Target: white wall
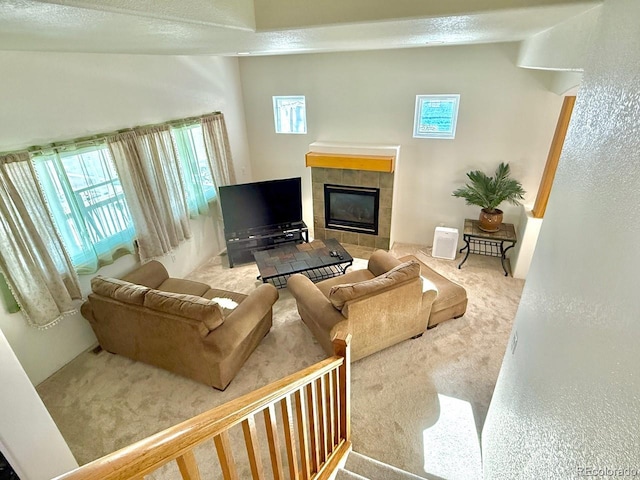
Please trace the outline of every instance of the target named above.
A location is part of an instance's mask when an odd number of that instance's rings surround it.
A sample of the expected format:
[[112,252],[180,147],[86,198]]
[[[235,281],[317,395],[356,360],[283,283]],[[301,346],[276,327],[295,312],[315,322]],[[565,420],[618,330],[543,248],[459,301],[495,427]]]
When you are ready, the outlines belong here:
[[538,242],[513,329],[519,339],[514,354],[509,350],[505,356],[483,431],[484,470],[486,479],[576,478],[590,475],[579,467],[602,468],[589,476],[630,478],[639,474],[606,473],[615,469],[634,468],[640,471],[640,369],[637,352],[640,335],[640,307],[637,289],[640,258],[636,242],[640,234],[640,189],[640,90],[640,3],[635,0],[606,1],[588,60]]
[[78,466],[71,452],[8,343],[1,330],[0,333],[0,376],[3,392],[0,396],[0,449],[20,478],[26,480],[46,480],[64,473]]
[[515,278],[526,279],[531,263],[544,218],[537,218],[533,216],[532,205],[522,205],[517,233],[518,241],[510,255],[512,268],[512,276]]
[[[237,60],[231,58],[211,57],[32,53],[22,52],[0,52],[2,71],[0,78],[0,151],[8,151],[33,145],[111,131],[117,129],[165,121],[219,110],[225,114],[232,150],[240,181],[249,181],[251,176]],[[45,330],[29,328],[20,313],[12,315],[0,310],[0,326],[32,382],[37,384],[96,342],[87,321],[78,314],[64,319],[58,326]],[[194,237],[177,250],[174,261],[170,256],[164,262],[172,275],[181,276],[192,270],[204,259],[218,251],[214,236],[212,218],[201,218],[192,222]],[[128,255],[100,271],[104,275],[120,275],[135,267],[135,257]],[[81,277],[84,293],[88,293],[90,276]]]
[[555,70],[550,88],[553,92],[563,96],[576,96],[582,79],[582,72],[556,71]]
[[543,31],[523,41],[519,52],[518,65],[523,67],[556,70],[582,71],[587,55],[590,39],[600,14],[600,7],[599,5],[581,14],[573,17],[553,27]]
[[[547,90],[550,73],[516,68],[517,44],[496,44],[479,46],[439,47],[398,50],[244,58],[239,60],[250,144],[252,170],[256,179],[303,176],[304,213],[307,224],[312,225],[310,173],[304,166],[304,155],[310,142],[319,141],[401,144],[401,159],[397,173],[398,202],[394,207],[394,223],[398,225],[396,241],[431,244],[435,227],[441,224],[461,228],[465,217],[478,218],[479,208],[465,206],[463,200],[452,197],[451,192],[464,183],[466,172],[473,169],[493,171],[500,161],[510,162],[515,178],[520,179],[528,192],[527,201],[534,200],[561,105],[562,99]],[[429,93],[461,93],[456,140],[412,139],[415,95]],[[308,127],[308,135],[275,135],[271,95],[306,94]],[[520,216],[517,208],[505,205],[506,221],[516,222]]]

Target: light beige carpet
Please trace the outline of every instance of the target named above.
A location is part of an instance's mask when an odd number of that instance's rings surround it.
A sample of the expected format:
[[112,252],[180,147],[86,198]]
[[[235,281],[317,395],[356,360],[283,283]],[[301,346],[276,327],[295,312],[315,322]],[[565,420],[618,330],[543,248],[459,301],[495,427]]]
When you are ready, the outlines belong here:
[[[446,475],[435,465],[443,454],[450,455],[451,443],[458,445],[455,435],[434,445],[424,433],[436,430],[439,418],[444,422],[443,399],[452,398],[469,403],[475,420],[473,432],[479,436],[487,411],[504,353],[524,282],[504,276],[498,259],[472,255],[462,269],[456,269],[458,262],[431,258],[426,247],[396,244],[391,252],[395,255],[416,254],[424,263],[467,288],[469,300],[467,312],[463,317],[445,322],[416,339],[406,341],[352,364],[352,429],[354,450],[424,477],[456,478],[456,474]],[[37,387],[39,393],[79,463],[83,464],[315,363],[326,355],[299,318],[292,296],[284,289],[274,307],[274,326],[226,390],[221,392],[174,374],[106,352],[83,354]],[[214,287],[248,293],[258,284],[255,263],[228,269],[219,257],[214,257],[191,274],[189,278],[207,283]],[[214,459],[202,472],[204,478],[221,478]],[[178,478],[176,467],[169,467],[152,478]],[[213,443],[198,448],[198,457],[213,454]],[[357,248],[349,250],[355,256],[366,257],[368,252]],[[366,260],[358,257],[353,268],[366,268]],[[243,465],[240,478],[250,478]],[[464,452],[459,452],[459,461],[466,461]]]

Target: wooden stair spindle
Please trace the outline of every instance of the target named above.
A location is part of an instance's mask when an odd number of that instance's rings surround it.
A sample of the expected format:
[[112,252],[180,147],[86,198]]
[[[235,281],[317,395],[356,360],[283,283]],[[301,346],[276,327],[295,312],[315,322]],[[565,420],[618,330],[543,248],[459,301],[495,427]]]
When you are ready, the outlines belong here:
[[280,401],[281,409],[285,441],[290,480],[296,480],[299,478],[297,457],[295,444],[294,441],[294,422],[292,414],[292,406],[290,397],[288,395]]
[[326,376],[326,392],[325,403],[327,407],[327,449],[329,455],[334,451],[337,442],[335,436],[335,405],[334,400],[335,394],[334,385],[333,372],[329,372]]
[[302,390],[297,390],[295,393],[296,407],[296,412],[298,431],[298,435],[300,446],[301,466],[302,476],[303,480],[309,480],[311,477],[311,465],[308,438],[309,438],[307,422],[307,414],[305,402]]
[[314,382],[310,382],[306,387],[307,412],[308,420],[309,443],[310,447],[311,469],[313,473],[317,473],[320,465],[319,452],[319,447],[317,438],[318,434],[317,411],[316,391],[314,387]]
[[230,441],[228,431],[226,430],[214,437],[214,441],[222,471],[224,480],[239,480],[237,471],[231,451]]
[[262,460],[260,456],[260,451],[258,443],[257,433],[254,416],[252,414],[242,422],[242,427],[253,480],[262,480],[265,478],[262,464]]
[[282,462],[280,455],[279,443],[277,429],[277,421],[275,412],[275,408],[272,404],[263,410],[266,431],[274,480],[284,480],[284,476]]
[[326,406],[324,400],[324,376],[317,379],[315,383],[316,391],[317,410],[318,414],[317,419],[318,423],[317,427],[318,433],[319,464],[323,464],[326,460],[327,456],[326,439],[327,436],[326,431]]
[[195,456],[192,449],[175,459],[176,460],[183,480],[200,480],[200,476]]
[[333,400],[334,406],[334,445],[337,446],[340,441],[340,424],[341,420],[340,405],[340,394],[339,371],[336,369],[331,372],[332,380],[334,387],[334,396]]

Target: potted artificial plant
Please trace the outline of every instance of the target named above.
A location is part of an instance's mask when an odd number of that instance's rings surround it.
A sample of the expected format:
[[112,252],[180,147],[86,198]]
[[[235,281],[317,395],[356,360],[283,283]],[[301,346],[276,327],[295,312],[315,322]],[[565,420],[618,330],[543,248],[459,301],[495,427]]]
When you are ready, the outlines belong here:
[[470,182],[453,192],[453,196],[465,199],[467,205],[473,205],[480,206],[479,228],[487,232],[495,232],[499,230],[502,222],[503,212],[497,208],[502,202],[507,201],[517,206],[524,197],[525,192],[519,181],[510,178],[510,168],[508,164],[500,163],[493,177],[487,176],[484,172],[477,170],[468,172],[467,176]]

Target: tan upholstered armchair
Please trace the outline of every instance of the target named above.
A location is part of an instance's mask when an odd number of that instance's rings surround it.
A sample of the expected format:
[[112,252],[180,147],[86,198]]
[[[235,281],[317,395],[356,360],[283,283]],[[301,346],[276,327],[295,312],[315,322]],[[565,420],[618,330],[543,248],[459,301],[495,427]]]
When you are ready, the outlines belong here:
[[263,284],[248,295],[211,288],[203,283],[169,277],[163,265],[156,261],[151,261],[121,279],[98,276],[92,280],[92,292],[82,307],[82,315],[88,319],[103,349],[174,372],[222,390],[227,386],[272,326],[272,307],[278,297],[278,291],[271,285]]
[[298,311],[302,319],[328,354],[333,353],[331,340],[338,331],[342,330],[352,334],[351,353],[353,361],[362,358],[407,339],[420,335],[426,330],[431,306],[438,292],[430,286],[424,289],[418,262],[412,261],[401,263],[387,251],[379,250],[372,254],[367,269],[358,270],[314,284],[305,275],[297,274],[288,279],[288,288],[296,299]]

